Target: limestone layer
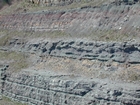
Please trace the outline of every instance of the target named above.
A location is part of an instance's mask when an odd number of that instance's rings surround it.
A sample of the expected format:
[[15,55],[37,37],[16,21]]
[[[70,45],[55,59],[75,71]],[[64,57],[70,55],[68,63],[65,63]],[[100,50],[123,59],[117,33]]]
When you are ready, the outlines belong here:
[[22,102],[27,103],[30,105],[104,105],[134,105],[140,105],[140,94],[139,87],[135,85],[131,84],[127,84],[123,85],[118,83],[113,84],[113,83],[104,80],[103,82],[97,80],[91,79],[86,79],[70,75],[60,75],[55,73],[51,74],[49,71],[43,72],[44,71],[37,72],[33,70],[26,70],[26,71],[18,73],[8,74],[9,73],[3,75],[7,75],[5,76],[3,84],[2,93],[3,95],[18,101]]
[[48,55],[62,57],[67,57],[81,59],[97,60],[104,61],[114,61],[122,63],[126,62],[127,63],[140,63],[140,44],[138,43],[134,43],[126,42],[122,43],[114,42],[93,42],[75,41],[54,41],[36,40],[32,40],[25,42],[19,41],[22,39],[14,39],[9,42],[9,49],[24,52],[39,54],[41,56],[46,56]]

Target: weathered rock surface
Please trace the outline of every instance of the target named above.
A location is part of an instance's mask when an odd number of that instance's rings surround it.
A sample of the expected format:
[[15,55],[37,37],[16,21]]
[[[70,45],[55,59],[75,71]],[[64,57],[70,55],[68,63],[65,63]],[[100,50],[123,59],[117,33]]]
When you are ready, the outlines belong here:
[[61,75],[48,71],[42,71],[38,72],[34,70],[27,70],[19,73],[14,73],[12,74],[6,73],[6,78],[5,78],[2,90],[3,95],[4,95],[13,99],[19,101],[33,105],[140,105],[140,91],[139,85],[115,83],[105,80],[101,81],[92,79],[85,79],[80,77],[69,75]]
[[23,43],[19,43],[19,41],[18,39],[14,40],[14,39],[9,42],[9,49],[24,52],[39,54],[39,55],[44,56],[48,55],[62,57],[67,57],[81,59],[88,59],[92,60],[96,59],[102,61],[114,61],[122,63],[126,62],[129,63],[140,63],[140,44],[138,43],[132,43],[126,42],[122,43],[114,42],[93,42],[75,41],[50,41],[38,40],[34,40]]
[[[61,6],[68,5],[74,2],[79,2],[82,0],[27,0],[30,2],[34,4],[37,4],[43,6],[50,6],[54,5]],[[88,1],[87,0],[87,2],[88,2]]]
[[113,3],[111,4],[106,4],[98,7],[83,7],[79,9],[70,10],[56,11],[45,11],[30,13],[12,14],[10,15],[0,16],[0,28],[2,29],[23,30],[43,31],[54,30],[62,30],[74,36],[76,34],[84,34],[85,36],[90,34],[94,34],[93,31],[98,30],[121,30],[121,32],[125,32],[125,33],[137,35],[139,33],[140,27],[140,20],[139,22],[140,14],[140,8],[139,4],[129,5],[124,5],[124,4],[117,6]]
[[[56,73],[47,69],[43,71],[37,71],[30,68],[20,72],[16,73],[3,72],[6,68],[0,70],[2,71],[1,76],[0,92],[4,95],[15,100],[33,105],[109,105],[140,105],[140,84],[124,83],[119,83],[113,82],[109,80],[105,80],[91,79],[69,74],[70,75],[60,74]],[[83,7],[79,9],[59,11],[48,11],[29,13],[7,15],[5,16],[0,16],[0,29],[6,29],[28,31],[53,31],[60,30],[65,32],[71,35],[79,34],[79,35],[83,34],[88,36],[88,34],[94,34],[92,30],[115,30],[119,30],[123,32],[129,33],[133,32],[138,35],[140,31],[140,8],[139,4],[132,3],[130,4],[125,4],[121,2],[121,5],[116,5],[115,3],[107,4],[97,7]],[[8,46],[2,46],[3,51],[17,51],[34,54],[41,57],[48,56],[66,57],[80,59],[96,60],[105,61],[124,63],[140,64],[140,43],[132,43],[126,42],[122,43],[116,42],[98,42],[94,41],[90,42],[87,41],[69,40],[50,41],[36,39],[32,40],[22,40],[18,39],[9,40]],[[111,70],[107,72],[118,70],[117,68],[110,68]],[[108,66],[101,65],[106,70]],[[134,69],[139,71],[139,65],[138,68]],[[134,79],[138,77],[134,75]]]
[[[37,4],[42,6],[46,6],[59,5],[63,6],[64,5],[68,5],[74,2],[83,2],[82,0],[27,0],[30,2],[34,4]],[[113,2],[117,5],[121,5],[122,3],[131,5],[139,2],[139,0],[109,0],[111,1],[115,1]],[[84,0],[84,2],[85,2],[94,1],[98,1],[96,0]]]

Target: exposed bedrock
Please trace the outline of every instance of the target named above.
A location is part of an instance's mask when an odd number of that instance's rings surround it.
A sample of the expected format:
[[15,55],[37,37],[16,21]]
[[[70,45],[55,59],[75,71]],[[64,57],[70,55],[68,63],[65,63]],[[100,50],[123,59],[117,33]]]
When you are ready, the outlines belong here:
[[[55,5],[60,6],[68,5],[75,2],[83,2],[80,0],[29,0],[27,1],[33,4],[37,4],[43,6],[51,6]],[[85,0],[85,2],[88,2],[92,0],[86,0],[88,1]]]
[[[83,2],[82,0],[27,0],[30,2],[34,4],[37,4],[42,6],[46,6],[59,5],[63,6],[64,5],[68,5],[74,2]],[[124,4],[128,4],[133,5],[131,4],[137,3],[140,1],[138,0],[109,0],[111,1],[115,1],[113,2],[117,5],[119,5],[123,3]],[[94,1],[98,1],[96,0],[84,0],[84,2],[85,2]]]
[[18,101],[22,102],[27,103],[30,105],[140,105],[140,90],[139,86],[131,84],[125,84],[125,85],[117,83],[112,83],[108,81],[105,80],[101,82],[102,81],[91,79],[86,79],[75,76],[69,75],[61,75],[47,71],[43,71],[37,72],[33,70],[27,70],[19,73],[17,73],[9,74],[8,72],[3,84],[2,91],[3,95],[11,98]]
[[0,16],[0,28],[3,29],[24,30],[44,31],[53,30],[62,30],[72,35],[79,34],[83,34],[87,35],[92,33],[93,31],[98,30],[111,30],[109,29],[116,30],[123,30],[121,31],[127,33],[131,34],[132,31],[134,35],[135,34],[138,34],[140,29],[140,19],[139,21],[140,15],[140,8],[139,4],[129,5],[121,5],[117,6],[113,3],[111,4],[94,7],[83,7],[79,9],[68,10],[56,11],[43,11],[31,13],[14,14],[2,16]]
[[[10,73],[13,71],[5,71],[8,66],[0,67],[0,95],[3,95],[15,100],[26,103],[30,105],[140,105],[140,85],[131,83],[118,82],[105,79],[95,79],[83,77],[77,76],[75,72],[75,74],[65,74],[61,71],[61,73],[53,72],[53,70],[48,71],[47,67],[40,71],[36,69],[29,68],[20,72],[16,73]],[[117,30],[131,34],[133,32],[139,36],[140,30],[140,4],[126,5],[117,5],[113,3],[110,4],[106,4],[98,7],[83,7],[78,9],[59,11],[45,11],[30,13],[15,14],[0,16],[0,29],[17,30],[21,30],[25,32],[40,31],[51,31],[60,30],[74,36],[83,34],[87,36],[92,33],[94,35],[93,31],[104,30],[115,30],[114,32],[118,32]],[[72,40],[67,38],[67,40],[61,40],[62,38],[54,40],[52,39],[50,40],[46,38],[48,37],[35,39],[28,38],[24,39],[16,37],[17,38],[12,37],[13,39],[7,37],[5,46],[1,46],[0,50],[9,51],[22,52],[27,54],[30,53],[33,55],[43,57],[48,56],[63,57],[67,57],[75,59],[82,59],[95,60],[125,63],[140,64],[140,43],[132,42],[110,42],[90,41],[86,41],[81,38]],[[137,66],[135,70],[139,71],[139,66]]]
[[76,41],[54,41],[36,40],[31,40],[27,42],[20,42],[20,40],[16,39],[14,39],[9,42],[9,49],[13,50],[17,50],[17,51],[33,53],[38,54],[41,56],[46,56],[48,55],[62,57],[67,57],[81,59],[88,59],[92,60],[96,59],[102,61],[114,61],[122,63],[126,62],[127,63],[140,63],[140,44],[138,43],[132,43],[126,42],[122,43],[114,42],[94,42]]

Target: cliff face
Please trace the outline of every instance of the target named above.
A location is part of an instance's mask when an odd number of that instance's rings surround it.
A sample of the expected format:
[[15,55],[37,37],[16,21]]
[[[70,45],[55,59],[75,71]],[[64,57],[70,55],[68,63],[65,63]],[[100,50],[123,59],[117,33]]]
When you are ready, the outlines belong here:
[[[8,71],[2,73],[2,94],[14,100],[33,105],[95,105],[103,105],[101,104],[108,105],[106,104],[113,105],[139,105],[140,99],[139,84],[115,82],[107,79],[99,79],[83,77],[79,75],[69,73],[69,74],[62,73],[58,72],[53,72],[55,71],[49,69],[47,65],[46,68],[42,70],[35,70],[37,69],[34,64],[34,68],[29,68],[17,73],[12,73]],[[99,60],[104,62],[108,61],[113,62],[113,61],[121,63],[127,63],[134,67],[135,64],[139,65],[140,61],[140,53],[139,44],[131,43],[125,43],[109,42],[111,43],[102,42],[66,41],[54,41],[52,42],[40,40],[31,40],[27,42],[22,42],[17,39],[14,39],[9,42],[9,46],[2,50],[9,51],[13,51],[27,53],[31,54],[35,54],[36,57],[39,56],[42,58],[48,56],[54,56],[66,58],[75,59]],[[108,69],[104,69],[101,65],[100,69],[105,72],[110,70],[108,74],[112,75],[111,72],[115,73],[120,70],[116,68]],[[45,66],[45,62],[49,62],[49,59],[45,61],[37,61],[37,65],[42,62]],[[134,70],[139,70],[139,68],[135,68]],[[59,66],[63,66],[62,62]],[[7,69],[6,67],[2,70],[2,71]],[[88,68],[91,68],[88,63]],[[93,65],[97,67],[97,64]],[[70,64],[72,62],[69,62],[69,66]],[[56,66],[56,67],[58,71],[58,67]],[[55,66],[54,64],[51,65]],[[123,68],[122,71],[123,73]],[[138,78],[140,77],[135,77]]]
[[[57,5],[61,6],[68,5],[74,2],[83,2],[82,0],[27,0],[30,2],[34,4],[36,4],[44,6],[49,6],[56,5],[59,6]],[[115,1],[113,2],[117,5],[126,4],[130,4],[131,5],[139,2],[139,0],[110,0],[111,1]],[[98,1],[96,0],[85,0],[84,2],[95,1]],[[107,1],[105,2],[109,2],[109,0],[106,0],[103,2]]]
[[52,41],[34,40],[27,42],[21,42],[20,44],[20,40],[16,39],[14,39],[9,42],[9,45],[11,45],[7,48],[23,52],[25,52],[37,54],[43,56],[48,56],[46,55],[62,57],[67,57],[79,59],[99,60],[102,61],[113,61],[121,63],[125,63],[124,62],[135,64],[133,63],[140,63],[140,44],[136,43],[132,43],[128,42],[124,43],[110,42],[93,42],[75,41]]
[[[77,1],[71,0],[30,0],[28,1],[34,4],[37,4],[43,6],[45,6],[58,5],[56,6],[60,5],[58,6],[68,5],[74,2],[75,2]],[[81,1],[79,1],[76,2],[80,2]]]
[[139,89],[137,85],[133,86],[131,83],[131,87],[127,87],[128,84],[123,85],[123,86],[118,83],[114,84],[106,83],[110,81],[99,82],[98,80],[90,79],[91,80],[81,78],[76,76],[68,75],[61,75],[47,71],[45,72],[44,70],[39,72],[29,69],[26,71],[14,74],[7,74],[7,75],[4,79],[2,91],[3,95],[4,95],[18,101],[26,103],[33,105],[92,105],[96,104],[100,105],[104,104],[105,105],[107,104],[112,105],[139,105],[140,101],[140,94]]
[[140,39],[138,38],[140,30],[139,28],[140,26],[140,20],[139,22],[140,14],[140,8],[139,4],[129,5],[124,5],[124,4],[117,6],[113,3],[108,5],[103,5],[99,7],[84,7],[80,9],[69,10],[65,11],[49,11],[39,12],[29,13],[17,14],[2,16],[0,18],[0,28],[3,29],[21,30],[46,31],[50,31],[61,30],[73,36],[78,35],[83,35],[86,37],[90,36],[88,35],[94,36],[95,32],[102,31],[108,31],[107,30],[111,32],[123,34],[128,34],[128,36],[131,40],[131,36],[136,37],[136,40]]
[[[140,27],[140,6],[136,0],[131,3],[124,0],[122,1],[118,0],[119,4],[115,2],[108,4],[104,4],[100,6],[90,7],[92,6],[85,6],[80,8],[69,10],[45,11],[23,13],[6,15],[0,15],[0,52],[9,52],[23,53],[29,56],[24,56],[21,58],[27,58],[31,66],[23,70],[21,65],[21,72],[14,72],[10,69],[9,71],[7,66],[1,66],[1,80],[0,88],[2,95],[21,102],[33,105],[140,105],[140,83],[139,85],[140,77],[140,45],[139,41]],[[0,59],[0,63],[4,64],[8,63],[13,66],[13,62],[18,61],[14,58],[21,56],[16,56],[11,54],[12,58],[8,61]],[[112,40],[111,38],[122,38],[123,36],[130,41],[121,42],[117,42],[117,39]],[[40,1],[39,3],[53,2],[51,1]],[[103,36],[107,40],[101,41]],[[69,3],[74,1],[68,1]],[[97,36],[99,40],[96,40]],[[35,2],[34,0],[30,2]],[[51,38],[56,37],[58,38]]]

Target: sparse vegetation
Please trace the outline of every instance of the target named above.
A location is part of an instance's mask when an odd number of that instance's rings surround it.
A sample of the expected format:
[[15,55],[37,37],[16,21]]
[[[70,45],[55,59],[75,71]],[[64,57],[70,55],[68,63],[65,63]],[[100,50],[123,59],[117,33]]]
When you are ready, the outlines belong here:
[[[63,9],[67,10],[70,9],[79,8],[87,6],[93,6],[91,7],[95,6],[99,6],[106,2],[109,2],[109,0],[100,0],[102,1],[97,0],[87,1],[87,2],[84,0],[83,0],[80,2],[75,2],[69,5],[61,6],[45,6],[41,7],[43,6],[38,6],[38,4],[33,4],[26,1],[28,0],[21,0],[23,1],[18,1],[14,2],[11,6],[7,7],[7,9],[3,9],[0,13],[1,14],[8,14],[20,12],[34,12],[38,11],[51,10],[65,10]],[[26,11],[25,10],[26,8]]]
[[22,69],[28,67],[28,63],[26,58],[28,57],[25,55],[26,54],[15,52],[2,52],[1,50],[0,55],[0,60],[3,61],[7,61],[8,62],[10,66],[9,66],[11,71],[12,70],[15,72],[17,72]]
[[45,38],[45,37],[53,39],[62,38],[69,38],[72,36],[64,31],[59,30],[51,31],[43,32],[37,31],[39,32],[29,31],[18,31],[6,30],[2,29],[4,30],[0,30],[0,36],[1,34],[0,39],[0,46],[2,46],[7,45],[10,40],[15,38],[26,39],[24,38],[28,39],[31,38],[29,39],[34,38]]
[[[62,43],[56,42],[59,44],[51,43],[43,43],[35,44],[38,43],[38,40],[32,40],[33,38],[48,40],[46,39],[51,39],[50,41],[56,39],[63,40],[72,38],[76,42],[76,38],[83,39],[87,39],[91,41],[107,41],[105,42],[115,41],[119,42],[128,41],[132,39],[137,39],[138,36],[127,34],[120,29],[112,30],[99,30],[87,29],[86,33],[80,34],[80,32],[82,29],[75,32],[74,34],[70,33],[68,29],[64,30],[44,31],[29,30],[29,31],[25,30],[25,25],[22,31],[3,29],[0,30],[0,62],[4,63],[9,64],[8,70],[12,72],[18,72],[25,68],[30,67],[28,70],[29,71],[35,70],[35,76],[26,76],[26,78],[22,78],[22,82],[18,82],[17,80],[21,78],[16,78],[16,83],[8,92],[15,94],[19,93],[18,95],[20,96],[20,93],[24,96],[28,97],[27,94],[22,94],[19,88],[24,88],[31,96],[33,92],[38,92],[36,97],[29,96],[28,100],[33,99],[37,99],[36,102],[38,103],[39,97],[44,97],[44,90],[40,91],[39,89],[39,85],[43,84],[42,81],[46,80],[45,76],[41,79],[37,77],[38,72],[40,78],[42,74],[48,76],[47,79],[51,77],[51,79],[49,83],[53,89],[55,85],[55,79],[61,77],[59,82],[63,82],[63,76],[66,75],[64,83],[66,82],[66,88],[69,88],[70,82],[67,77],[68,75],[71,79],[75,80],[71,90],[75,92],[71,93],[74,95],[78,95],[82,97],[83,92],[87,92],[86,96],[93,96],[90,98],[94,98],[94,92],[90,91],[93,88],[98,88],[99,87],[104,90],[95,96],[103,97],[99,94],[106,92],[109,97],[106,101],[110,101],[114,95],[118,104],[118,98],[122,103],[124,97],[124,101],[128,94],[131,96],[131,92],[125,93],[121,91],[125,89],[125,85],[121,90],[119,86],[115,87],[116,83],[106,83],[104,80],[103,83],[96,80],[91,84],[87,83],[83,84],[84,79],[89,78],[108,79],[117,80],[128,82],[140,82],[140,64],[138,64],[136,68],[136,64],[130,64],[129,66],[123,63],[119,63],[119,61],[117,63],[112,60],[112,57],[116,57],[117,60],[122,57],[128,61],[127,57],[130,57],[128,53],[125,54],[127,47],[118,47],[121,46],[125,46],[125,44],[120,45],[115,43],[107,45],[103,43],[99,44],[78,42],[73,44],[69,43],[70,46],[68,47],[67,43]],[[31,4],[26,0],[18,1],[13,4],[13,5],[9,6],[4,11],[4,9],[0,11],[0,15],[6,14],[27,12],[31,12],[51,10],[64,10],[76,8],[83,8],[89,6],[93,7],[94,6],[99,6],[110,0],[94,0],[87,2],[85,0],[81,0],[81,2],[69,4],[71,5],[61,6],[42,7],[35,4]],[[31,40],[31,44],[35,45],[30,47],[30,41],[28,44],[27,49],[22,50],[24,53],[17,51],[13,47],[14,51],[9,48],[17,44],[12,44],[8,47],[6,47],[10,49],[3,51],[1,48],[5,49],[4,48],[9,45],[9,42],[13,39],[18,39],[20,45],[20,40],[21,38],[21,43],[26,41]],[[0,105],[27,105],[17,102],[13,101],[8,98],[3,96],[0,101]],[[9,86],[15,82],[11,81],[9,85],[8,82],[2,84],[2,90],[6,91],[5,86],[8,90],[11,86]],[[84,57],[92,57],[94,52],[98,57],[96,60],[92,60],[84,59]],[[99,61],[102,56],[103,60],[107,54],[111,56],[108,62],[104,61]],[[65,55],[63,55],[67,53],[71,54],[72,51],[75,55],[73,56],[74,57],[79,59],[72,59]],[[134,48],[134,44],[133,47],[128,48],[129,52],[129,49],[136,50],[136,54],[139,55],[138,48]],[[25,52],[31,49],[30,51],[34,51],[38,50],[36,55],[34,52],[31,54]],[[10,5],[11,1],[9,0],[3,0],[4,3]],[[136,32],[140,32],[140,27],[136,27]],[[85,90],[84,87],[89,88],[86,86],[90,86],[89,91]],[[28,87],[21,85],[24,81]],[[69,48],[70,47],[74,49],[64,49],[64,53],[62,48]],[[7,81],[11,79],[5,79],[6,75],[2,80]],[[58,94],[55,94],[54,98],[60,95]],[[135,54],[132,52],[131,58]],[[59,72],[63,73],[59,77]],[[40,82],[35,83],[38,79]],[[78,79],[79,83],[75,83]],[[13,93],[17,88],[17,92]],[[73,27],[74,30],[78,27]],[[28,61],[30,57],[30,64]],[[20,100],[20,97],[16,97],[17,98]],[[59,57],[53,57],[57,55]],[[44,70],[46,72],[40,72]],[[49,92],[49,89],[45,91]],[[66,94],[70,92],[66,91]],[[39,25],[38,23],[34,25]],[[77,57],[74,56],[77,55],[79,56]],[[135,67],[130,67],[134,65]],[[132,92],[132,97],[134,96]],[[134,97],[137,99],[139,97]],[[118,87],[119,87],[119,91],[118,92]],[[56,53],[56,55],[52,55]],[[51,74],[51,70],[53,71]],[[43,86],[47,86],[46,84]],[[54,90],[54,92],[58,90]],[[127,100],[129,101],[129,97]],[[61,90],[60,94],[61,97]]]
[[116,41],[120,42],[127,41],[134,39],[139,39],[139,36],[134,36],[127,34],[123,33],[113,30],[96,31],[91,31],[93,32],[79,35],[78,34],[72,35],[64,31],[59,30],[51,31],[43,32],[45,31],[39,32],[41,31],[36,32],[32,31],[17,31],[13,30],[15,31],[9,30],[0,30],[1,37],[0,38],[0,46],[7,45],[11,39],[18,38],[23,39],[27,38],[25,39],[38,38],[46,38],[55,39],[60,38],[58,39],[73,38],[78,38],[76,37],[83,39],[84,37],[84,39],[100,41]]
[[123,70],[117,73],[120,73],[118,74],[119,78],[123,80],[132,82],[133,81],[140,81],[140,74],[139,70],[134,70],[136,69],[131,68],[131,70]]
[[0,105],[25,105],[27,104],[18,103],[20,102],[12,101],[12,100],[8,98],[3,96],[2,99],[1,101],[0,99]]
[[0,46],[4,46],[8,44],[8,42],[11,38],[11,36],[6,35],[0,38]]
[[78,36],[81,38],[85,38],[96,41],[106,41],[107,42],[112,41],[116,41],[120,42],[129,41],[133,39],[139,39],[138,36],[134,36],[133,34],[133,36],[126,33],[119,32],[118,30],[100,30],[102,31],[99,30],[97,31],[92,31],[91,33],[87,33],[85,36],[85,34]]

